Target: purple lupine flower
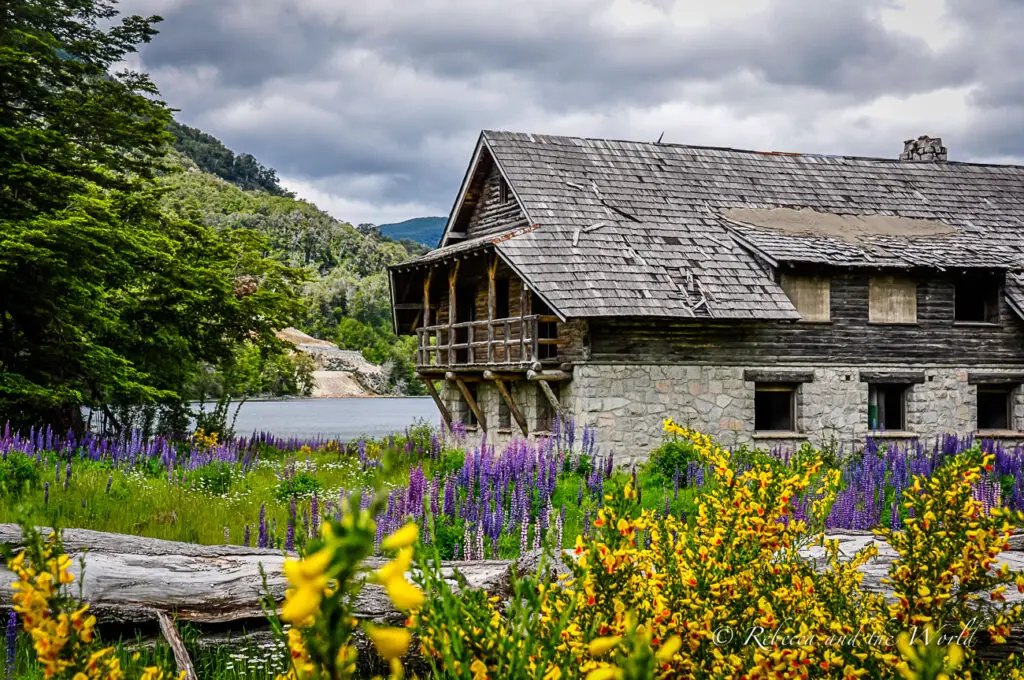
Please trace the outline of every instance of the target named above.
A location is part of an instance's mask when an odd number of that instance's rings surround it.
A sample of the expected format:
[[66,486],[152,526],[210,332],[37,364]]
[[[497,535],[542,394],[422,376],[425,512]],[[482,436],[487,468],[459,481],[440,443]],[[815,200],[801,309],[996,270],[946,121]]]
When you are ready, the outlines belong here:
[[674,484],[674,490],[673,501],[678,500],[679,491],[680,483],[680,471],[678,466],[675,471],[673,480]]
[[261,504],[260,509],[258,526],[257,547],[261,548],[265,548],[269,547],[269,543],[268,528],[266,520],[266,515],[265,504]]
[[293,551],[295,548],[295,540],[296,518],[294,511],[294,503],[292,506],[292,511],[289,516],[286,527],[286,534],[284,547],[286,551]]
[[445,515],[454,519],[456,512],[456,492],[454,486],[453,476],[449,475],[445,481],[443,506]]
[[6,655],[5,680],[14,680],[15,666],[17,647],[17,631],[18,621],[16,612],[12,610],[8,614],[8,618],[5,631]]
[[244,528],[243,537],[243,544],[245,547],[249,547],[251,542],[250,525],[246,524]]
[[528,534],[529,526],[528,521],[525,517],[520,525],[520,554],[522,555],[526,553],[529,547],[528,542]]
[[310,516],[311,514],[311,524],[312,536],[314,537],[320,533],[320,525],[321,521],[318,495],[316,491],[314,491],[311,503]]
[[311,536],[310,531],[310,524],[309,513],[307,509],[303,509],[303,533],[306,538],[308,538]]
[[584,538],[589,538],[591,529],[591,516],[589,508],[584,511],[584,514],[582,524],[582,534]]
[[473,550],[472,535],[469,522],[465,522],[464,530],[463,545],[464,547],[463,552],[465,559],[469,560],[473,559]]
[[583,482],[581,479],[577,496],[577,508],[582,506],[584,491],[583,486]]
[[48,481],[44,485],[44,505],[48,505],[50,484]]
[[474,559],[481,560],[485,559],[484,546],[484,530],[482,522],[478,522],[476,533],[476,550]]

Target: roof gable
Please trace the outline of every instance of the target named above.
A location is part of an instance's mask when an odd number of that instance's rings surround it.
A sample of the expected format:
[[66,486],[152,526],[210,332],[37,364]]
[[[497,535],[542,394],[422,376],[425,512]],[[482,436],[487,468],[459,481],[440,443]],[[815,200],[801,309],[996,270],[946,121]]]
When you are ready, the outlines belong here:
[[[440,248],[452,245],[460,241],[503,231],[530,223],[526,211],[489,147],[483,133],[478,141],[458,195],[439,243]],[[478,218],[482,209],[493,208],[500,199],[496,195],[499,182],[504,183],[509,192],[509,205],[498,208],[498,214],[491,217],[491,223],[480,225]]]

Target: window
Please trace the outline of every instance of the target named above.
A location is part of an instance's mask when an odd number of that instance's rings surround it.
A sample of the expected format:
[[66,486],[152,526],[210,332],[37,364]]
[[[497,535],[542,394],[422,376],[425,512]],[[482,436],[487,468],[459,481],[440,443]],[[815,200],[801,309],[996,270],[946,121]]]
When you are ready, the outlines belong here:
[[992,323],[997,323],[999,314],[999,282],[992,276],[964,276],[955,283],[954,302],[954,318],[955,322]]
[[[557,412],[547,397],[540,385],[538,383],[537,388],[538,409],[537,430],[549,432],[553,430],[555,418],[557,417]],[[555,382],[547,382],[548,385],[552,391],[556,401],[560,401],[560,394],[559,383]]]
[[[558,332],[557,320],[550,319],[538,321],[538,360],[551,360],[557,358],[558,348],[557,344]],[[531,309],[534,314],[544,317],[554,317],[553,313],[540,297],[533,293],[531,300]]]
[[[463,403],[466,414],[466,425],[470,427],[478,426],[478,422],[475,414],[470,406],[467,400],[463,399]],[[479,405],[477,385],[474,383],[466,383],[466,387],[468,392],[474,401]]]
[[511,429],[511,414],[507,403],[503,397],[500,397],[498,404],[498,429]]
[[796,431],[795,404],[796,386],[791,384],[759,383],[755,385],[755,430],[760,432],[771,431]]
[[1011,387],[994,385],[990,386],[979,385],[977,396],[977,430],[1007,430],[1012,429],[1012,401],[1013,391]]
[[868,422],[870,430],[900,431],[906,429],[906,399],[909,389],[909,385],[885,383],[881,384],[869,384]]
[[499,279],[495,281],[495,318],[500,319],[508,318],[510,315],[510,279]]
[[889,276],[878,276],[870,278],[869,291],[869,323],[916,323],[917,319],[916,315],[917,307],[916,301],[917,285],[915,280],[905,278]]
[[511,198],[511,192],[508,184],[504,177],[499,177],[499,202],[502,204],[508,203]]
[[830,320],[830,278],[814,276],[798,276],[783,274],[780,279],[781,286],[801,316],[801,321],[808,322],[826,322]]

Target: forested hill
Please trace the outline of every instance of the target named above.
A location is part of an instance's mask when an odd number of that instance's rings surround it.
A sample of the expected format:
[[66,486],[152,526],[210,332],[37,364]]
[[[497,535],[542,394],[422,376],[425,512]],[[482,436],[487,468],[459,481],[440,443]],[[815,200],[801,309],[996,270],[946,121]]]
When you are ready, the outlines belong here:
[[272,195],[294,197],[294,194],[281,187],[274,169],[265,167],[256,160],[251,154],[245,153],[237,155],[218,139],[197,129],[173,121],[167,126],[175,139],[174,148],[189,158],[204,172],[211,173],[244,189],[266,191]]
[[377,230],[361,230],[337,219],[280,186],[274,169],[265,167],[249,154],[236,155],[212,135],[175,123],[170,128],[177,140],[173,159],[185,171],[166,175],[161,182],[172,189],[162,199],[167,211],[211,227],[223,229],[246,227],[266,237],[270,257],[305,271],[308,279],[302,288],[302,311],[294,326],[311,335],[337,343],[340,348],[360,350],[369,361],[386,366],[394,392],[417,393],[421,387],[412,377],[412,338],[397,338],[392,331],[386,267],[426,250],[423,246],[408,241],[398,242],[379,234]]

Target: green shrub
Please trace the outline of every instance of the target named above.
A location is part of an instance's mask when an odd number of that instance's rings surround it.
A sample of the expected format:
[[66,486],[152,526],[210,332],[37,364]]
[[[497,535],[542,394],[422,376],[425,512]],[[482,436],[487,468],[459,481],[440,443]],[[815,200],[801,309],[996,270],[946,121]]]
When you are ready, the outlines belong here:
[[17,498],[27,491],[38,489],[41,483],[41,478],[39,469],[33,459],[19,452],[8,453],[7,459],[0,461],[0,495],[11,498]]
[[214,462],[195,469],[191,474],[194,485],[198,489],[212,494],[221,495],[229,492],[233,478],[233,468],[230,464],[223,462]]
[[311,495],[322,488],[320,482],[311,474],[307,472],[301,471],[296,473],[290,478],[281,480],[275,488],[274,493],[276,499],[280,501],[285,501],[295,496],[302,496]]
[[701,460],[692,443],[687,440],[669,439],[651,453],[649,465],[654,473],[660,476],[665,480],[672,480],[677,471],[684,476],[689,462]]

